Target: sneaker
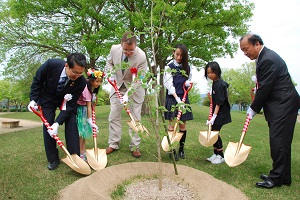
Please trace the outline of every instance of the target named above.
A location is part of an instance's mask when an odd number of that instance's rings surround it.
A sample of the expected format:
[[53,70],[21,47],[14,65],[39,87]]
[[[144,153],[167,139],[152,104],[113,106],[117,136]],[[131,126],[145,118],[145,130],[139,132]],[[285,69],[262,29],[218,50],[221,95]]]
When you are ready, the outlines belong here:
[[218,156],[215,154],[214,154],[210,157],[205,159],[208,161],[211,162]]
[[226,161],[225,160],[225,159],[219,155],[217,155],[215,159],[210,162],[213,164],[220,164]]

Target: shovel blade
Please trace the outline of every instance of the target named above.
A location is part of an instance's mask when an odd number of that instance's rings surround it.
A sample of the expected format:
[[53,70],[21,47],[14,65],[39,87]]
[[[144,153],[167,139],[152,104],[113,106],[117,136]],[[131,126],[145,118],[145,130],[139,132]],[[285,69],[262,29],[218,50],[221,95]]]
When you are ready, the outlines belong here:
[[[174,135],[176,136],[173,136],[173,132],[168,132],[169,137],[171,142],[171,144],[175,142],[179,142],[183,134],[184,133],[178,132]],[[170,147],[168,141],[167,136],[164,136],[162,141],[161,143],[162,149],[166,152],[170,151]]]
[[224,158],[226,163],[229,167],[234,167],[239,165],[244,162],[247,158],[249,154],[252,147],[247,145],[242,144],[239,150],[239,143],[229,142],[224,154]]
[[147,129],[138,121],[135,122],[135,123],[131,121],[127,121],[127,123],[134,132],[137,132],[141,131],[142,135],[146,137],[149,136],[149,133]]
[[94,149],[86,149],[86,153],[88,164],[95,170],[100,170],[105,168],[107,164],[107,160],[106,149],[92,148]]
[[209,131],[211,132],[205,131],[200,131],[199,137],[198,139],[200,143],[201,144],[206,147],[213,146],[211,145],[215,144],[218,139],[218,137],[219,131]]
[[91,170],[88,164],[84,161],[76,154],[71,154],[73,155],[68,156],[65,158],[61,159],[62,161],[75,171],[81,174],[87,175],[91,174]]

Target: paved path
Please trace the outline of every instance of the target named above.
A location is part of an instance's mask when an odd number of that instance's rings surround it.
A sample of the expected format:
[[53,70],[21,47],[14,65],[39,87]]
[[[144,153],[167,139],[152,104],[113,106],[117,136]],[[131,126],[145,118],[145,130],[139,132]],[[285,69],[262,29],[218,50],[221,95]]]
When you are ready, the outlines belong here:
[[10,120],[18,120],[20,121],[19,126],[20,127],[12,128],[4,128],[2,127],[2,123],[0,123],[0,134],[2,134],[12,132],[20,131],[37,127],[42,127],[43,122],[38,122],[34,121],[21,119],[9,118],[0,118],[0,122]]

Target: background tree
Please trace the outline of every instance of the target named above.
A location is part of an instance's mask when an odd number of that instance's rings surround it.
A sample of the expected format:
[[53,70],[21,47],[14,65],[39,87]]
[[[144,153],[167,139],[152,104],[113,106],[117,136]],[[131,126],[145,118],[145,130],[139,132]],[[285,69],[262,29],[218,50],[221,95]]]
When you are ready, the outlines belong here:
[[[232,57],[238,46],[237,43],[229,40],[230,37],[235,38],[243,34],[247,31],[247,27],[246,23],[252,16],[251,9],[255,6],[247,1],[229,1],[229,2],[213,0],[214,1],[204,1],[200,2],[196,1],[167,1],[159,0],[153,1],[155,4],[153,8],[153,19],[151,23],[150,18],[150,1],[120,1],[126,10],[124,20],[127,19],[131,30],[141,32],[140,37],[141,47],[146,49],[151,47],[151,38],[149,32],[156,36],[154,43],[154,47],[155,51],[153,57],[155,57],[156,63],[162,73],[165,66],[171,58],[171,53],[175,44],[180,43],[186,44],[189,49],[191,64],[198,68],[205,61],[210,61],[217,57],[228,55]],[[160,93],[161,102],[164,102],[164,89]],[[160,74],[160,86],[163,82],[162,74]]]
[[195,83],[194,82],[193,87],[189,93],[188,94],[190,102],[190,104],[200,104],[201,98],[199,89],[197,87],[197,83]]
[[[189,49],[191,64],[195,67],[200,67],[201,63],[212,60],[217,57],[222,57],[228,55],[232,57],[238,46],[234,39],[247,32],[247,23],[251,18],[254,5],[247,0],[221,1],[217,0],[207,1],[193,1],[179,0],[175,1],[157,0],[150,1],[138,0],[111,0],[107,1],[101,0],[78,0],[74,1],[64,0],[54,0],[50,1],[38,0],[9,0],[0,2],[0,59],[8,63],[3,74],[17,80],[24,79],[31,83],[33,74],[40,65],[48,58],[65,58],[68,53],[76,51],[86,54],[89,60],[89,67],[99,66],[103,70],[106,57],[109,52],[111,44],[120,42],[121,35],[127,30],[131,30],[138,34],[140,47],[150,54],[152,46],[151,41],[151,34],[155,35],[154,47],[155,53],[149,56],[152,61],[155,56],[157,68],[162,72],[165,66],[171,58],[171,53],[174,45],[178,43],[184,43]],[[164,102],[164,90],[160,90],[160,102]],[[151,8],[153,15],[152,23],[150,19]],[[160,74],[160,85],[162,85],[162,74]]]
[[222,78],[230,85],[228,90],[229,92],[229,99],[231,104],[238,104],[239,106],[239,110],[245,110],[247,106],[252,102],[251,95],[250,96],[251,89],[255,87],[255,83],[252,80],[252,76],[255,75],[255,63],[253,62],[249,62],[251,63],[246,63],[241,66],[241,68],[233,69],[222,69]]

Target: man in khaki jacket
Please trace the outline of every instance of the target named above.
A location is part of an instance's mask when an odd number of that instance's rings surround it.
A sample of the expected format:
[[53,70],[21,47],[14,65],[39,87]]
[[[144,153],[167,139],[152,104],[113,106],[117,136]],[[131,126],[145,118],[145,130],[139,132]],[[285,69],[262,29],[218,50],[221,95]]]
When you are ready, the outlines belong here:
[[[132,72],[131,74],[130,68],[136,68],[138,73],[140,72],[145,73],[147,69],[147,62],[145,52],[138,47],[136,43],[136,36],[131,32],[125,32],[121,40],[121,44],[112,45],[110,53],[107,58],[106,66],[106,70],[109,78],[114,79],[120,92],[123,96],[123,102],[121,102],[113,86],[110,93],[110,100],[111,108],[109,118],[109,141],[108,139],[109,146],[106,150],[106,153],[109,154],[116,150],[118,150],[121,138],[122,131],[121,124],[121,113],[124,105],[123,104],[129,101],[128,106],[129,107],[133,117],[137,120],[141,121],[141,112],[142,104],[144,100],[145,92],[141,85],[141,81],[133,81]],[[130,145],[129,145],[132,156],[137,158],[141,156],[139,148],[140,143],[141,139],[137,133],[132,133],[132,129],[129,129],[129,133],[132,139]],[[124,65],[127,61],[127,65],[124,70]]]

